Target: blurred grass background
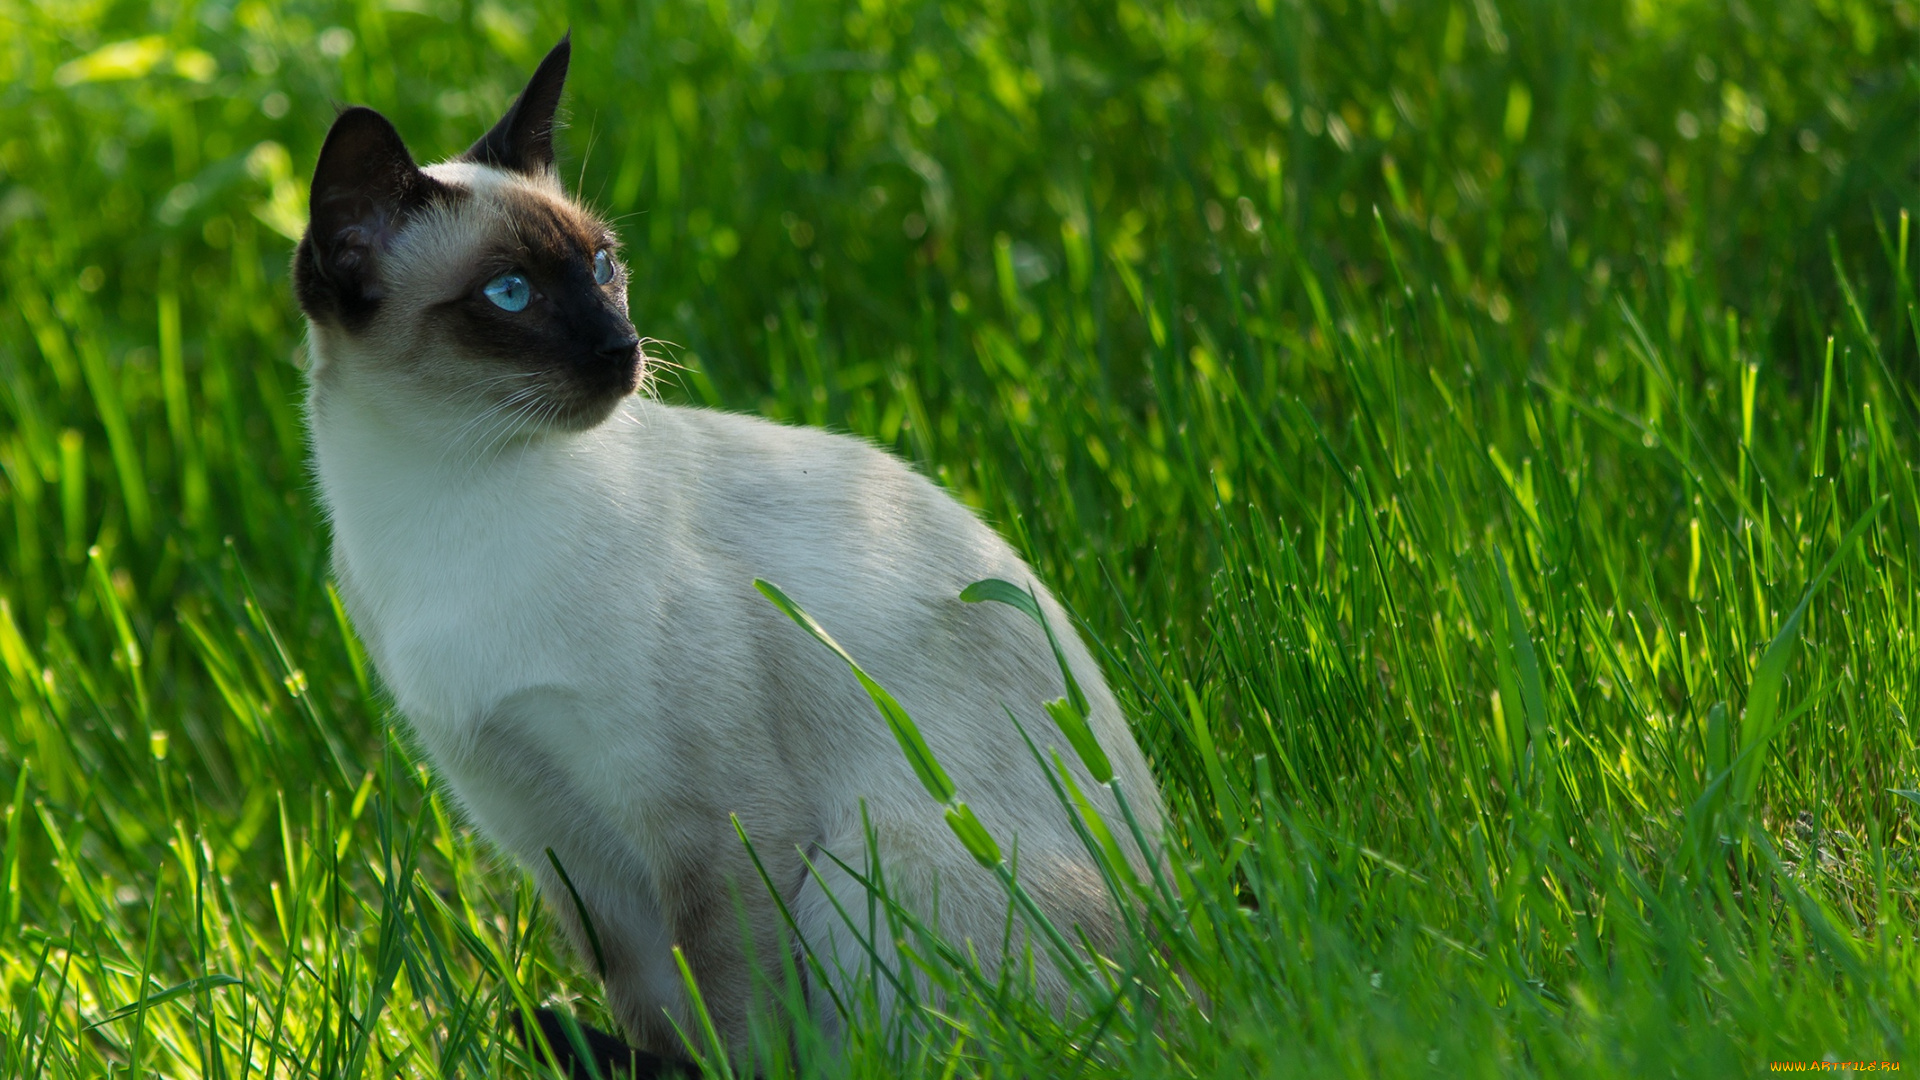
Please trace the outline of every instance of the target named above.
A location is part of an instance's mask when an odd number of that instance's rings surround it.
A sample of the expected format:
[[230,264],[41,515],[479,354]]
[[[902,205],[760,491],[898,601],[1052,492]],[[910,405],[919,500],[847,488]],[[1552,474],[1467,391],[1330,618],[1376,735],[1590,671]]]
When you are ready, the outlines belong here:
[[1920,1015],[1916,887],[1920,355],[1908,217],[1920,192],[1920,13],[1894,0],[1717,3],[1286,0],[1088,5],[908,0],[514,7],[490,2],[0,4],[0,783],[7,798],[0,926],[0,1072],[24,1076],[444,1073],[514,1068],[497,1034],[515,998],[598,993],[556,950],[526,886],[447,814],[389,717],[326,580],[326,540],[303,467],[299,320],[285,281],[311,166],[336,104],[387,112],[423,160],[453,155],[488,126],[563,29],[575,32],[563,171],[626,237],[640,332],[675,344],[663,396],[856,432],[895,449],[997,523],[1087,622],[1181,819],[1195,1001],[1169,976],[1138,975],[1144,1006],[1093,1029],[999,1000],[961,1002],[936,1038],[860,1037],[837,1069],[875,1075],[1608,1074],[1755,1071],[1772,1059],[1899,1059]]

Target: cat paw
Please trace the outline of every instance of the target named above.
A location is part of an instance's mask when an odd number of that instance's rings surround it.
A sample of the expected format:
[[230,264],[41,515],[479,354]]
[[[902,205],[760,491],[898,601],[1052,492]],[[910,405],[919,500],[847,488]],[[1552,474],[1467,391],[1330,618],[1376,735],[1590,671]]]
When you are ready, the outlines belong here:
[[[630,1046],[615,1036],[577,1021],[570,1025],[556,1010],[541,1008],[534,1011],[535,1024],[554,1056],[554,1062],[562,1075],[579,1080],[588,1080],[596,1076],[603,1080],[644,1080],[693,1077],[698,1074],[689,1063],[661,1056]],[[520,1014],[515,1011],[510,1021],[516,1041],[528,1047],[537,1061],[545,1059],[537,1040],[530,1037]],[[577,1041],[568,1030],[570,1026],[577,1030]]]

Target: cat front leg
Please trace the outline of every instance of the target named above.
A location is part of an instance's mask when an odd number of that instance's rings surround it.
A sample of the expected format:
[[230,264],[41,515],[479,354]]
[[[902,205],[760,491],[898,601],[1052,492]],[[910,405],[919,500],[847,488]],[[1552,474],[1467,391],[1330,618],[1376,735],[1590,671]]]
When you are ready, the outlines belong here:
[[560,865],[569,869],[563,879],[551,860],[530,865],[548,909],[561,928],[580,963],[601,979],[609,1007],[630,1043],[643,1050],[676,1060],[684,1057],[679,1031],[686,1030],[692,1015],[677,967],[673,962],[671,934],[649,884],[644,879],[608,880],[603,867],[590,867],[583,859],[570,863],[562,855]]
[[[673,857],[659,862],[656,883],[663,920],[699,991],[702,1006],[738,1069],[751,1063],[752,1031],[756,1017],[766,1031],[785,1030],[790,1024],[778,1014],[779,1002],[786,997],[784,954],[791,954],[791,937],[765,879],[733,827],[732,814],[717,813],[699,828],[700,839],[678,845]],[[802,869],[790,829],[754,829],[748,824],[758,858],[777,889],[784,882],[797,888]],[[699,1027],[682,1022],[684,1030],[698,1040]]]

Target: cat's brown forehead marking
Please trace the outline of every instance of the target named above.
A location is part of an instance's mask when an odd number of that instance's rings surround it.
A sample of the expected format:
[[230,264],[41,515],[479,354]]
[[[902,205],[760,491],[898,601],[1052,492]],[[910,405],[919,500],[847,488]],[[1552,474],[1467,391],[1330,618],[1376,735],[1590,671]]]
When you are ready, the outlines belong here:
[[515,238],[535,257],[563,260],[589,257],[612,240],[609,230],[595,218],[577,207],[527,188],[513,187],[498,193]]

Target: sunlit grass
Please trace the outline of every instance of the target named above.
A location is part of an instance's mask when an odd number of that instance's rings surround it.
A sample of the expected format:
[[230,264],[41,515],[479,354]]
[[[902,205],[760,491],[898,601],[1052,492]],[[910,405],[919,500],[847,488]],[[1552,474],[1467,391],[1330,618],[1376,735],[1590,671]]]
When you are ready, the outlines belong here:
[[[665,396],[857,432],[899,452],[995,522],[1077,612],[1128,708],[1177,819],[1170,882],[1142,882],[1140,942],[1096,973],[1087,1013],[1059,1019],[905,924],[896,926],[940,1007],[855,1026],[845,1056],[767,1032],[762,1071],[809,1066],[862,1075],[1728,1075],[1782,1060],[1901,1060],[1920,1016],[1920,751],[1920,320],[1915,311],[1912,5],[1273,4],[1019,9],[907,3],[577,7],[567,175],[622,223],[640,332],[675,343]],[[510,1012],[554,999],[604,1025],[596,985],[561,949],[526,880],[452,816],[390,714],[327,579],[326,540],[303,467],[298,322],[284,272],[330,101],[373,103],[430,159],[466,146],[564,26],[481,3],[26,7],[0,8],[0,801],[0,1074],[36,1077],[490,1075],[526,1064],[504,1035]]]

